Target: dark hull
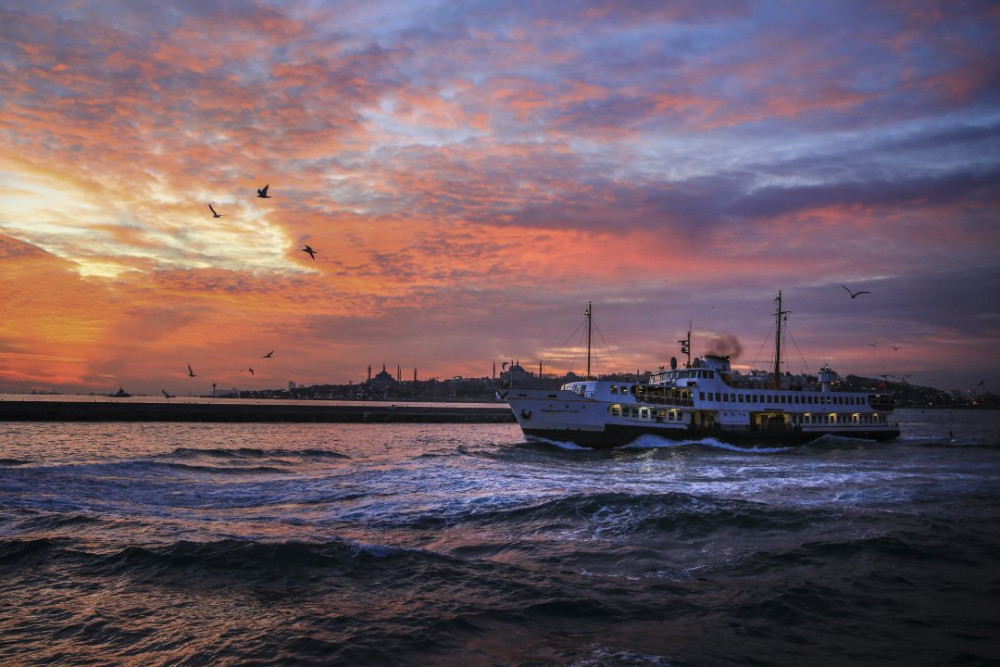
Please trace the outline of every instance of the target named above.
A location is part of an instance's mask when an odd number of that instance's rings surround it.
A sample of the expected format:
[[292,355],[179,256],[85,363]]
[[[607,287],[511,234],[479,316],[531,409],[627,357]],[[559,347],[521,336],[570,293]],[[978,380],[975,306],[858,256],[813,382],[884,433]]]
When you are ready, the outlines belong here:
[[527,437],[560,442],[571,442],[578,445],[598,449],[606,449],[629,445],[642,435],[651,435],[670,440],[678,441],[697,440],[709,438],[735,445],[747,447],[768,446],[795,446],[809,443],[828,435],[832,436],[879,441],[889,441],[899,436],[899,430],[844,430],[830,431],[764,430],[684,429],[660,429],[652,427],[609,425],[602,431],[594,431],[555,429],[541,429],[521,428]]

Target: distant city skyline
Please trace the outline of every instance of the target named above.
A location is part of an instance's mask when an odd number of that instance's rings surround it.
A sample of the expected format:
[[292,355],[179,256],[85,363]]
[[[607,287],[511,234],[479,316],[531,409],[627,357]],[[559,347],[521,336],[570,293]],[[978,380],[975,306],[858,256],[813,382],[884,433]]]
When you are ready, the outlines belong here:
[[943,389],[996,388],[1000,357],[1000,14],[994,4],[968,1],[803,3],[799,2],[542,3],[354,2],[320,3],[38,3],[14,0],[0,7],[0,186],[0,391],[106,392],[125,385],[132,392],[184,394],[207,382],[252,388],[356,382],[360,360],[393,359],[427,377],[477,376],[494,360],[520,359],[554,374],[584,370],[579,329],[587,303],[593,302],[601,374],[665,366],[690,327],[695,355],[717,344],[732,348],[736,366],[767,368],[774,293],[781,289],[789,314],[788,370],[814,373],[827,362],[843,375],[891,375]]

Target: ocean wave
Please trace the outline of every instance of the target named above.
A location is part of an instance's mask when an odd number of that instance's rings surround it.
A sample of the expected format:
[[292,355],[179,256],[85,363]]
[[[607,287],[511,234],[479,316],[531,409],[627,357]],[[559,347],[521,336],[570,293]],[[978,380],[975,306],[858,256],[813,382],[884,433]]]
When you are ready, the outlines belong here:
[[679,492],[656,494],[635,494],[607,492],[594,494],[575,494],[508,508],[469,512],[466,520],[489,526],[506,523],[530,526],[534,529],[572,526],[584,523],[597,527],[599,535],[632,535],[640,533],[670,534],[679,538],[703,537],[718,532],[747,531],[791,531],[808,528],[818,521],[829,520],[837,516],[825,510],[786,509],[748,501],[697,496]]
[[197,458],[201,457],[227,459],[256,459],[278,457],[316,458],[327,459],[350,459],[347,455],[335,451],[311,448],[305,449],[270,448],[266,449],[243,447],[230,449],[226,448],[209,448],[205,449],[186,447],[182,447],[160,456],[183,458]]
[[48,538],[38,538],[34,539],[16,539],[0,540],[0,565],[9,566],[25,561],[28,566],[35,562],[43,555],[57,548],[64,540]]
[[446,555],[428,551],[347,540],[320,542],[290,541],[286,542],[266,542],[247,540],[226,539],[212,542],[180,541],[164,547],[142,546],[129,546],[102,560],[104,566],[118,570],[143,570],[159,572],[170,570],[195,568],[224,572],[234,575],[239,572],[251,572],[258,576],[263,573],[277,574],[291,569],[314,568],[354,567],[361,563],[367,567],[374,563],[398,560],[447,562],[454,559]]
[[783,447],[748,445],[737,445],[709,437],[699,439],[681,440],[670,440],[654,435],[647,434],[641,436],[627,445],[622,449],[650,449],[703,447],[750,454],[766,454],[783,453],[796,448],[794,447]]
[[279,473],[286,474],[290,472],[287,468],[260,465],[251,467],[237,466],[226,466],[196,465],[180,463],[162,462],[156,462],[143,467],[152,467],[183,472],[202,473],[219,473],[240,475],[253,474],[272,474]]
[[130,545],[105,553],[90,551],[71,538],[49,538],[0,540],[0,565],[11,575],[19,568],[34,568],[44,561],[56,567],[73,568],[90,576],[138,576],[197,581],[201,584],[231,584],[243,581],[264,581],[288,578],[309,582],[312,570],[325,575],[350,572],[371,576],[375,572],[417,573],[436,568],[448,569],[462,562],[453,556],[432,551],[344,539],[321,542],[292,541],[275,542],[229,539],[201,542],[183,540],[164,545]]
[[14,467],[19,466],[28,465],[32,463],[32,461],[19,459],[7,458],[2,458],[0,461],[0,467]]
[[697,448],[701,447],[753,454],[766,454],[781,453],[795,449],[797,447],[779,447],[759,445],[737,445],[709,437],[696,439],[674,440],[651,434],[644,434],[627,444],[613,448],[593,448],[566,441],[561,441],[538,437],[519,445],[528,448],[540,445],[569,452],[592,452],[609,453],[633,450]]

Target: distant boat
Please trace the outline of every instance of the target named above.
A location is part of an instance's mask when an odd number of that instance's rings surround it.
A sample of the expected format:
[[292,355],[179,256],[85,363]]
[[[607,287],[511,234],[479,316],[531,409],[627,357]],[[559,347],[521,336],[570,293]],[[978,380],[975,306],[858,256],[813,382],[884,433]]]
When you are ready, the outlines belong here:
[[121,385],[119,391],[115,392],[108,395],[110,397],[120,398],[131,397],[131,394],[127,393]]
[[837,374],[826,364],[815,379],[782,374],[780,364],[781,331],[784,315],[779,291],[777,299],[774,373],[753,371],[747,376],[733,370],[728,357],[708,354],[692,361],[690,354],[690,335],[680,342],[689,362],[679,369],[673,359],[669,370],[662,369],[645,382],[590,379],[590,307],[586,312],[588,323],[588,355],[587,380],[567,383],[559,390],[511,388],[503,395],[528,440],[566,441],[595,448],[622,446],[645,434],[672,440],[713,438],[735,444],[770,442],[779,445],[803,444],[824,436],[841,436],[881,441],[896,438],[901,432],[893,416],[894,402],[891,394],[872,391],[840,391]]

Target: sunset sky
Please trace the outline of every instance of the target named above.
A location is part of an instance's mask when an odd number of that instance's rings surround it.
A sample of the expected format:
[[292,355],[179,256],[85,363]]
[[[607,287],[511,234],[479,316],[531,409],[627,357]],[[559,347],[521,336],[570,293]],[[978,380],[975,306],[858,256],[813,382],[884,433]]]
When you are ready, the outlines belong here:
[[[773,297],[781,289],[788,311],[787,370],[814,373],[826,362],[842,374],[889,375],[944,389],[1000,388],[1000,5],[986,1],[413,2],[251,2],[202,0],[171,3],[4,0],[0,16],[0,391],[59,390],[202,394],[217,385],[253,389],[365,380],[368,365],[419,379],[487,376],[506,359],[555,373],[586,369],[579,332],[588,300],[594,303],[596,371],[633,372],[668,364],[690,323],[695,354],[728,340],[737,366],[766,368],[772,358]],[[841,286],[872,292],[852,299]],[[266,183],[271,199],[255,197]]]

